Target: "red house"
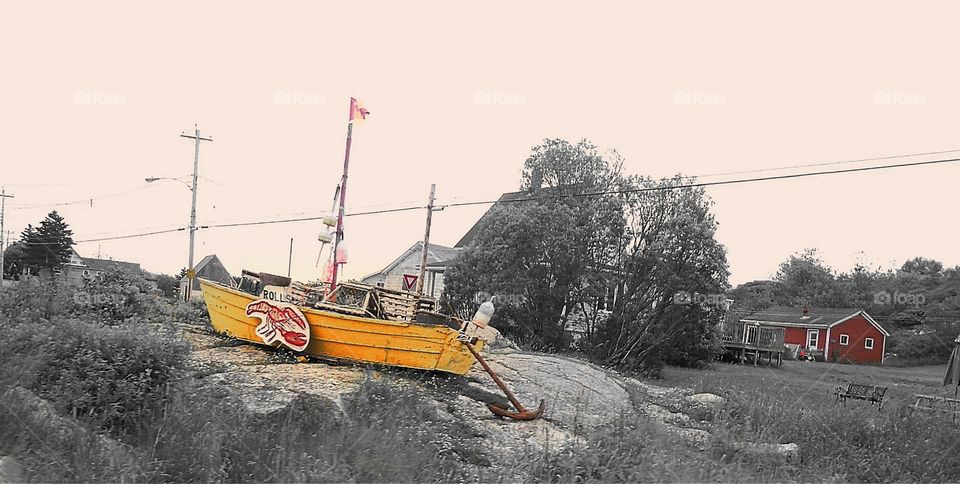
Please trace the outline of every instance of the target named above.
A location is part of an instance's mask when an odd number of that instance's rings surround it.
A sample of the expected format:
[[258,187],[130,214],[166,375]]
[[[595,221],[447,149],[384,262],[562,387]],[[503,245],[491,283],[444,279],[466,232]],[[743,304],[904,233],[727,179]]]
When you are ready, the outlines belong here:
[[775,307],[746,316],[740,321],[749,324],[784,328],[784,343],[797,345],[823,360],[867,364],[882,364],[885,349],[885,340],[889,333],[868,314],[862,310],[855,309],[829,308],[801,309],[785,307]]

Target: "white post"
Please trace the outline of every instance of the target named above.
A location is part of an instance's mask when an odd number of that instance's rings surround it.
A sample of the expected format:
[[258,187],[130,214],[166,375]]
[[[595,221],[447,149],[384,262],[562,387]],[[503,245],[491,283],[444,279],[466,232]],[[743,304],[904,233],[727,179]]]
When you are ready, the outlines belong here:
[[289,253],[288,258],[288,269],[287,278],[291,277],[292,259],[293,242],[294,240],[292,236],[290,239]]
[[5,198],[13,198],[13,195],[6,195],[5,188],[0,190],[0,287],[2,287],[3,273],[5,267],[4,264],[4,253],[5,251],[4,242],[5,204]]
[[195,276],[194,272],[194,247],[196,227],[196,211],[197,189],[199,154],[200,141],[212,141],[212,138],[202,138],[198,128],[195,124],[195,130],[194,135],[181,134],[180,137],[191,138],[195,140],[195,156],[191,188],[192,196],[192,200],[189,231],[189,248],[187,281],[186,290],[183,296],[184,301],[188,301],[192,294],[193,282]]

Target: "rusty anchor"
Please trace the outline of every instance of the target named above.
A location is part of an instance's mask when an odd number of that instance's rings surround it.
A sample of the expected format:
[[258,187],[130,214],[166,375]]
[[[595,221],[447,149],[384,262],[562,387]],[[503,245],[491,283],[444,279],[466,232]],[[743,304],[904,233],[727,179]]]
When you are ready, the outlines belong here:
[[495,414],[502,417],[507,417],[512,419],[525,421],[537,419],[543,413],[545,402],[541,399],[538,408],[532,411],[525,408],[514,395],[505,384],[473,347],[469,341],[462,341],[469,350],[511,402],[517,411],[515,412],[496,404],[488,404],[488,408]]

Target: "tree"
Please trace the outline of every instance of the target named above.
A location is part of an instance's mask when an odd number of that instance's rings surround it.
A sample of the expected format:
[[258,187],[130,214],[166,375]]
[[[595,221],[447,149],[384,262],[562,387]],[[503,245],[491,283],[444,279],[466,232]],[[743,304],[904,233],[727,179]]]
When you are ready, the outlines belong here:
[[28,225],[21,235],[21,240],[25,245],[24,264],[28,267],[34,269],[46,269],[51,270],[69,261],[74,243],[72,237],[73,233],[66,222],[56,211],[52,211],[41,221],[38,227]]
[[22,270],[24,266],[24,261],[26,257],[26,245],[20,240],[9,245],[4,252],[4,263],[3,274],[12,278],[17,278],[22,274]]
[[[521,186],[531,200],[495,205],[478,227],[478,234],[445,274],[445,302],[467,316],[477,292],[511,295],[501,300],[492,323],[520,343],[542,349],[566,350],[571,346],[567,323],[575,311],[585,326],[580,346],[596,359],[625,368],[656,373],[665,362],[694,365],[711,361],[720,347],[715,328],[723,313],[722,294],[726,289],[728,273],[725,250],[715,239],[716,222],[710,212],[711,204],[701,189],[683,188],[691,180],[682,178],[660,181],[621,175],[621,160],[615,152],[604,154],[586,140],[573,144],[560,140],[545,140],[525,162]],[[711,297],[715,303],[698,304],[675,303],[677,294],[684,291]]]
[[784,298],[782,285],[778,282],[770,280],[758,280],[744,283],[729,291],[726,295],[735,302],[727,315],[727,321],[737,321],[749,314],[777,305],[781,305]]
[[935,260],[922,257],[916,257],[909,260],[902,265],[901,270],[902,272],[916,274],[922,276],[938,276],[942,275],[943,269],[943,264],[940,262]]
[[180,278],[176,278],[172,276],[160,273],[162,274],[155,274],[154,278],[157,284],[157,289],[161,291],[165,297],[172,298],[176,297],[179,291]]
[[783,289],[783,304],[799,306],[805,305],[820,307],[838,307],[844,305],[837,299],[836,278],[831,268],[822,261],[816,249],[807,249],[792,255],[781,264],[774,280],[779,283]]
[[728,287],[728,271],[725,248],[715,240],[717,224],[710,210],[712,204],[701,188],[680,188],[691,180],[678,177],[671,180],[653,180],[636,177],[630,180],[633,189],[625,195],[625,212],[628,224],[622,246],[623,260],[621,272],[624,290],[615,307],[610,319],[597,339],[597,347],[602,348],[606,363],[646,373],[658,373],[664,363],[696,365],[711,361],[721,346],[716,330],[725,310],[723,295]]
[[585,196],[606,191],[619,181],[620,160],[616,153],[601,154],[595,146],[584,140],[573,145],[565,140],[548,140],[533,149],[524,166],[521,188],[531,200],[495,206],[483,220],[474,239],[458,258],[445,277],[447,303],[462,311],[474,303],[474,295],[480,292],[502,295],[495,321],[510,336],[536,348],[561,350],[568,348],[567,319],[574,307],[585,307],[603,285],[596,274],[615,252],[615,244],[610,243],[622,230],[622,216],[615,196]]

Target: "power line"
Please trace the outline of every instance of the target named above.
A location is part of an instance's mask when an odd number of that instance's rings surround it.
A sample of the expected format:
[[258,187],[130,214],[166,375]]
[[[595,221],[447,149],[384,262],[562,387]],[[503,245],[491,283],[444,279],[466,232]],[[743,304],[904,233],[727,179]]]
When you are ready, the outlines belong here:
[[186,227],[182,227],[178,228],[148,232],[133,234],[117,236],[97,238],[88,239],[75,241],[76,244],[83,243],[127,239],[143,237],[168,233],[183,231],[187,229]]
[[[291,218],[284,219],[229,223],[209,224],[200,226],[201,229],[214,228],[220,228],[248,226],[309,221],[315,221],[323,219],[323,216],[311,216],[307,217]],[[355,212],[344,214],[344,217],[358,216],[389,213],[419,210],[427,208],[423,206],[410,206],[398,208],[360,212]]]
[[[959,152],[959,149],[953,149],[874,157],[828,162],[805,164],[737,171],[715,173],[689,176],[688,178],[697,179],[785,170],[860,163],[868,161],[876,161]],[[115,197],[150,188],[149,184],[132,189],[114,193],[76,199],[71,201],[46,203],[26,204],[12,204],[9,208],[13,210],[21,210],[37,208],[90,204],[97,200]],[[76,182],[74,183],[31,184],[13,184],[8,186],[53,186],[91,184],[87,182]],[[443,205],[451,207],[474,205],[496,202],[489,201],[454,203]],[[198,176],[214,184],[229,188],[234,188],[203,176]],[[395,202],[390,204],[370,205],[371,208],[379,206],[414,202]],[[421,207],[406,207],[396,211],[414,210]],[[351,215],[363,215],[390,212],[374,212]],[[660,181],[668,181],[673,178],[661,178]],[[735,180],[734,183],[743,183],[743,180]],[[890,167],[905,166],[910,165],[890,165]],[[811,174],[800,174],[800,176],[814,176]],[[503,202],[524,201],[522,200],[512,200]],[[710,184],[705,184],[697,186],[710,186]],[[584,194],[580,196],[588,196],[593,194]],[[868,169],[883,169],[874,167]],[[712,184],[725,184],[715,182]],[[840,174],[844,171],[836,171]],[[793,176],[784,176],[788,178]]]
[[[508,200],[485,200],[453,203],[439,206],[440,208],[469,206],[498,203],[515,203],[547,199],[577,198],[581,197],[649,192],[758,182],[871,171],[888,169],[942,164],[960,161],[960,157],[944,159],[885,165],[800,173],[708,182],[699,182],[618,190],[609,190],[585,193],[523,198]],[[322,216],[305,217],[230,223],[209,224],[198,227],[201,229],[251,226],[321,220]],[[128,235],[81,240],[76,243],[134,238],[185,230],[185,228],[179,228]],[[345,217],[393,213],[425,209],[420,205],[344,214]]]
[[622,194],[661,191],[679,189],[737,184],[818,176],[870,171],[906,167],[940,164],[960,161],[960,158],[952,158],[948,159],[886,165],[801,173],[752,178],[681,184],[675,185],[636,188],[620,190],[610,190],[595,192],[524,198],[508,200],[489,200],[453,203],[442,206],[445,207],[455,207],[488,204],[499,202],[505,203],[523,202],[544,199],[553,199],[596,196],[612,194]]
[[93,201],[98,200],[115,197],[143,190],[152,187],[148,184],[136,188],[114,193],[92,197],[77,199],[72,201],[47,203],[27,204],[15,205],[10,207],[11,210],[22,210],[38,208],[76,205],[81,204],[90,204],[92,207]]
[[924,156],[957,152],[960,150],[941,150],[939,151],[933,151],[908,154],[893,155],[878,157],[864,158],[848,160],[787,166],[739,171],[699,175],[693,178],[705,178],[721,176],[735,175],[801,168],[809,168],[823,166],[830,166],[857,163],[869,161],[876,161],[920,156]]

